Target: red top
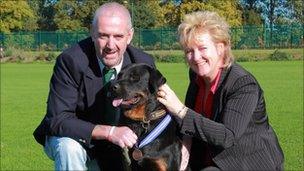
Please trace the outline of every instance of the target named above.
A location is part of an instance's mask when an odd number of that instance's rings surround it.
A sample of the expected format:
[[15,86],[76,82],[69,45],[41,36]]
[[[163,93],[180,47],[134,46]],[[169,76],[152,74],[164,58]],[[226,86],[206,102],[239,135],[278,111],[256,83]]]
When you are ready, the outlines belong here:
[[[205,93],[205,84],[204,79],[198,76],[197,77],[196,81],[199,87],[199,89],[196,98],[195,104],[195,108],[194,110],[198,113],[202,114],[203,115],[207,118],[212,119],[214,114],[212,113],[213,99],[215,93],[219,83],[221,72],[223,70],[219,70],[219,71],[213,82],[211,82],[210,88],[207,95]],[[212,160],[212,152],[210,146],[206,143],[201,144],[205,147],[202,148],[204,149],[203,153],[203,157],[202,161],[204,166],[213,166],[215,165]],[[204,104],[204,99],[206,99],[205,102]]]
[[208,92],[208,94],[205,103],[203,103],[203,101],[205,98],[205,84],[204,79],[198,76],[197,77],[196,81],[199,87],[199,90],[197,96],[196,95],[195,111],[198,113],[204,114],[204,116],[210,119],[212,118],[213,114],[212,112],[213,98],[214,95],[219,82],[220,77],[221,73],[221,70],[219,70],[219,71],[213,82],[211,82],[210,89]]

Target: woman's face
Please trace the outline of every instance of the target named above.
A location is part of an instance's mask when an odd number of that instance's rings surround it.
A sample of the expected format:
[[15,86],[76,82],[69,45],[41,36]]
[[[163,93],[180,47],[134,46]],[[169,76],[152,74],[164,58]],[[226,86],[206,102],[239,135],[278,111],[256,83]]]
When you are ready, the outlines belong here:
[[193,41],[188,45],[187,49],[185,49],[184,48],[187,61],[192,70],[197,74],[202,77],[206,80],[213,81],[213,80],[216,76],[219,70],[223,65],[224,48],[224,44],[222,43],[214,43],[209,33],[202,33],[197,35]]

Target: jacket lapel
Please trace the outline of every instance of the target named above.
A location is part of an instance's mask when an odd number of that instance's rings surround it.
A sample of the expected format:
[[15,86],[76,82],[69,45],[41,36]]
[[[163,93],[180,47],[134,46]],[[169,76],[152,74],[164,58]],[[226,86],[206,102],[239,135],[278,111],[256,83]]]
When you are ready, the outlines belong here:
[[128,53],[126,51],[124,54],[124,58],[122,66],[122,69],[128,65],[132,63],[131,59]]
[[90,106],[94,103],[96,96],[97,92],[99,92],[102,88],[103,87],[102,76],[98,62],[97,57],[91,57],[89,63],[89,67],[88,67],[84,77],[85,88],[87,96],[87,100],[88,106]]
[[231,67],[227,69],[223,69],[221,74],[217,89],[214,96],[213,101],[212,111],[214,115],[212,120],[219,121],[221,117],[220,113],[223,111],[219,110],[223,108],[222,107],[223,103],[221,99],[223,96],[223,89],[224,85],[223,83],[226,77],[232,66]]
[[185,101],[185,105],[190,108],[193,109],[194,109],[195,105],[195,102],[196,96],[198,92],[198,85],[196,83],[196,76],[197,76],[190,68],[189,70],[190,84],[189,84],[186,97]]

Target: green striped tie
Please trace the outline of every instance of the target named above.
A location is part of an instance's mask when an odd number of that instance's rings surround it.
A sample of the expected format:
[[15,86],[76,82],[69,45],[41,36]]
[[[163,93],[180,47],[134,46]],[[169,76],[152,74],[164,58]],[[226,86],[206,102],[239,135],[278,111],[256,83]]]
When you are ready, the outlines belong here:
[[[105,104],[106,104],[105,108],[104,119],[105,124],[113,125],[117,125],[119,118],[119,113],[118,113],[116,108],[114,107],[113,106],[110,100],[106,95],[105,97]],[[104,89],[107,96],[108,93],[110,84],[108,84],[113,76],[114,75],[115,77],[116,73],[116,70],[113,68],[109,69],[105,67],[103,70],[103,72],[104,78],[103,76]]]
[[105,85],[111,80],[112,76],[116,74],[116,72],[115,68],[113,68],[109,69],[105,67],[103,70],[104,77],[103,80],[104,85]]

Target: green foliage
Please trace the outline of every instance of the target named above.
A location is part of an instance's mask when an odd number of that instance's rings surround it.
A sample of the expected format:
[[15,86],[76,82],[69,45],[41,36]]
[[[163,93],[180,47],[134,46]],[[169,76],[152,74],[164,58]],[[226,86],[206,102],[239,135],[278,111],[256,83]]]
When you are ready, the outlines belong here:
[[5,48],[4,51],[4,57],[1,62],[21,62],[25,61],[29,58],[31,58],[30,56],[26,56],[23,54],[23,50],[21,49],[20,49],[13,47],[8,47],[10,48]]
[[58,30],[65,31],[89,31],[95,10],[105,1],[96,1],[86,0],[84,1],[58,1],[54,6],[55,13],[54,20],[55,23],[58,29]]
[[164,16],[163,22],[164,20],[164,25],[167,27],[177,27],[180,23],[181,19],[180,8],[174,4],[175,3],[171,1],[163,5],[162,6],[162,13],[161,11],[163,18]]
[[37,17],[26,1],[19,1],[21,0],[16,1],[12,1],[8,0],[10,1],[1,1],[0,6],[0,21],[1,19],[0,26],[0,32],[7,33],[9,33],[13,31],[31,31],[37,29]]
[[155,21],[156,19],[154,15],[152,15],[152,11],[149,8],[148,4],[146,3],[136,2],[138,3],[134,4],[135,8],[133,11],[134,12],[133,19],[134,17],[133,27],[138,28],[153,28],[155,25]]
[[56,59],[58,55],[54,52],[51,52],[41,51],[36,55],[34,60],[37,61],[52,62],[54,62]]
[[77,7],[79,8],[78,13],[78,18],[75,19],[79,19],[81,22],[82,27],[87,29],[80,29],[83,30],[90,30],[90,28],[92,21],[95,10],[103,3],[104,3],[104,0],[97,0],[99,1],[93,0],[87,0],[82,2],[84,3],[82,4],[81,4]]
[[46,60],[50,62],[51,62],[55,61],[57,57],[56,53],[52,52],[49,52],[47,57]]
[[261,15],[253,9],[246,10],[246,8],[243,13],[243,24],[246,25],[256,25],[256,26],[264,24],[262,23],[262,21],[263,23]]
[[46,44],[48,43],[42,43],[38,48],[39,51],[52,51],[56,50],[56,46],[54,44],[50,43]]
[[273,61],[281,61],[292,60],[293,58],[293,56],[292,55],[285,52],[281,51],[277,49],[276,49],[273,54],[270,55],[269,59]]
[[11,47],[4,49],[4,58],[1,59],[1,63],[31,63],[36,61],[43,62],[54,62],[60,52],[50,51],[43,51],[31,52],[25,51],[22,49]]
[[303,24],[304,24],[304,17],[303,13],[304,5],[303,1],[299,0],[287,0],[287,4],[292,10],[293,15],[297,21]]
[[[274,49],[267,49],[263,50],[257,49],[248,49],[246,50],[233,50],[233,53],[235,57],[236,61],[240,62],[255,61],[261,61],[272,60],[271,58],[272,54],[274,54],[276,50]],[[291,59],[284,59],[287,60],[296,60],[303,59],[303,50],[301,49],[280,49],[280,51],[289,56],[293,58]]]
[[228,0],[230,1],[224,0],[218,0],[216,1],[207,1],[211,4],[210,5],[206,6],[206,10],[209,10],[209,6],[211,6],[210,9],[211,10],[216,12],[221,16],[225,18],[228,23],[231,27],[241,26],[242,24],[242,11],[238,9],[238,1],[236,0]]
[[81,22],[78,17],[79,12],[78,11],[80,6],[78,6],[77,1],[59,1],[55,6],[55,15],[54,20],[58,29],[61,30],[70,30],[74,31],[78,30],[82,28]]
[[9,49],[4,50],[4,57],[9,57],[13,55],[13,49],[11,48],[7,48]]
[[195,11],[202,10],[216,11],[219,15],[225,18],[230,25],[231,26],[240,26],[242,22],[241,13],[241,11],[237,8],[238,4],[236,0],[232,0],[226,1],[227,0],[207,1],[203,1],[203,2],[196,0],[192,0],[194,1],[183,1],[178,5],[177,6],[171,1],[162,6],[165,10],[164,9],[164,14],[166,23],[170,26],[177,27],[183,19],[184,15]]
[[133,19],[133,27],[135,28],[139,28],[143,29],[148,28],[155,28],[163,26],[163,19],[161,11],[161,8],[158,1],[155,1],[146,0],[142,1],[138,1],[129,3],[127,5],[132,15]]
[[27,1],[33,10],[36,11],[37,15],[39,16],[38,18],[37,25],[38,23],[39,30],[48,31],[52,30],[56,30],[56,26],[54,22],[54,17],[55,13],[54,9],[54,5],[56,1],[50,0],[27,0]]
[[20,32],[18,33],[8,34],[5,36],[4,47],[13,47],[21,49],[32,49],[35,41],[35,35],[34,33]]

